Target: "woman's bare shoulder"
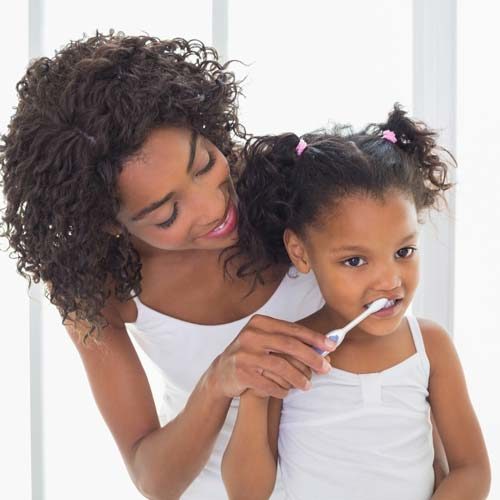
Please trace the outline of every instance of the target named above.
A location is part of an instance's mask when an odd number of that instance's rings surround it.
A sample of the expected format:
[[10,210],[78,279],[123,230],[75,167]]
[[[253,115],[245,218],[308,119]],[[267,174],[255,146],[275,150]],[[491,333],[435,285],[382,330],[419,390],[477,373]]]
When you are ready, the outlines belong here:
[[[127,311],[116,297],[110,296],[101,310],[102,315],[107,321],[107,325],[100,329],[97,336],[83,340],[85,335],[89,330],[90,325],[86,320],[77,319],[74,313],[70,313],[64,325],[80,355],[98,408],[113,436],[128,466],[132,471],[134,451],[137,444],[143,437],[159,428],[159,423],[154,402],[148,380],[134,346],[126,330],[124,320],[128,320]],[[134,301],[128,301],[135,306]]]
[[119,301],[114,295],[109,305],[113,308],[120,318],[123,323],[132,323],[136,321],[138,313],[137,307],[132,297],[125,301]]
[[[125,301],[120,301],[112,290],[111,292],[100,311],[101,316],[105,319],[108,325],[102,328],[102,332],[112,329],[117,330],[125,330],[125,323],[134,322],[137,317],[137,308],[134,301],[131,298]],[[73,339],[78,345],[84,336],[93,327],[90,323],[84,319],[79,318],[75,310],[68,313],[64,320],[63,325]],[[52,284],[48,281],[43,283],[50,294],[52,289]],[[115,288],[111,287],[108,289],[113,290]]]

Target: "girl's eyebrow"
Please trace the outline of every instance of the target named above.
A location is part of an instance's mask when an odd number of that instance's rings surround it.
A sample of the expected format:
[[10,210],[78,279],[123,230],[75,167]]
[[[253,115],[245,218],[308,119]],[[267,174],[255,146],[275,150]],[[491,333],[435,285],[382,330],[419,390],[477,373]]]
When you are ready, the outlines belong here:
[[368,249],[364,247],[358,246],[340,246],[342,247],[333,248],[331,249],[331,253],[350,252],[356,252],[363,253],[367,251]]
[[[354,252],[365,253],[369,252],[369,249],[365,247],[356,245],[350,246],[343,246],[331,249],[331,253],[350,252]],[[412,233],[403,238],[398,245],[402,245],[415,238],[419,234],[416,232],[412,232]]]
[[416,231],[413,232],[407,236],[401,241],[400,245],[404,244],[411,240],[412,240],[418,236],[418,232]]
[[[144,217],[169,201],[176,192],[170,192],[161,199],[150,204],[142,209],[133,216],[131,217],[131,221],[135,222],[140,220],[144,218]],[[190,153],[188,162],[187,167],[187,175],[191,172],[193,166],[196,150],[198,135],[194,129],[191,134],[190,143]]]

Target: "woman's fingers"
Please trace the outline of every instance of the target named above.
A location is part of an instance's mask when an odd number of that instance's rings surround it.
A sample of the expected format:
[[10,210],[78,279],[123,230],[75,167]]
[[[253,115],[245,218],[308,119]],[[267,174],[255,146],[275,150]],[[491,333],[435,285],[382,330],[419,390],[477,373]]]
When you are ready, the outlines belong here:
[[255,349],[259,352],[277,353],[289,355],[312,369],[318,373],[324,373],[329,371],[329,363],[325,361],[321,355],[300,339],[289,335],[278,334],[260,330],[254,330],[254,343]]
[[324,335],[299,324],[277,319],[262,315],[254,315],[250,321],[249,324],[260,330],[277,333],[300,340],[304,343],[322,350],[323,351],[332,351],[335,347],[335,343],[331,341]]
[[283,380],[292,387],[304,390],[310,387],[309,378],[300,370],[295,367],[287,360],[280,356],[269,354],[263,354],[261,355],[249,353],[245,356],[244,363],[244,370],[254,370],[256,377],[266,374],[266,378],[271,379],[276,376]]
[[312,371],[319,373],[327,373],[331,368],[330,363],[321,356],[311,345],[322,351],[331,351],[335,349],[335,343],[329,342],[324,335],[297,324],[256,314],[245,326],[229,346],[217,357],[212,366],[215,374],[215,389],[228,398],[238,396],[246,389],[254,389],[264,395],[283,398],[290,388],[308,389]]
[[[289,355],[280,355],[298,369],[310,380],[312,377],[312,371],[308,366],[294,358]],[[326,360],[327,356],[325,356]]]
[[285,398],[288,393],[288,389],[284,389],[283,387],[267,377],[254,371],[253,373],[246,373],[241,376],[242,380],[248,388],[250,388],[256,392],[256,394],[262,397],[274,397],[280,399]]
[[292,387],[293,386],[282,377],[272,372],[269,372],[265,370],[263,370],[261,374],[262,376],[267,378],[275,383],[280,387],[285,390],[289,391]]

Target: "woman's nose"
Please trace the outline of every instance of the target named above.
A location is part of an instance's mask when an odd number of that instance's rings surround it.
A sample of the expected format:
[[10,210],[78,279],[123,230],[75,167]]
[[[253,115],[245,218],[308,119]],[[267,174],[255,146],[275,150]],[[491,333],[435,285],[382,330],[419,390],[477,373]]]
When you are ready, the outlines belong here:
[[211,195],[205,191],[201,193],[194,193],[191,208],[193,212],[195,223],[200,228],[210,231],[216,224],[222,222],[227,209],[227,199],[221,190],[218,190]]

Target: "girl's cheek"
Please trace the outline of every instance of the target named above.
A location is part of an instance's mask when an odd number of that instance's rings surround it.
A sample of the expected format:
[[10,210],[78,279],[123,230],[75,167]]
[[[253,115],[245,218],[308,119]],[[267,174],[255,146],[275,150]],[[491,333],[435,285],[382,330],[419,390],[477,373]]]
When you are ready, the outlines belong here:
[[350,304],[359,297],[359,292],[350,285],[344,280],[338,278],[328,286],[324,286],[324,294],[325,299],[329,304],[341,306]]

